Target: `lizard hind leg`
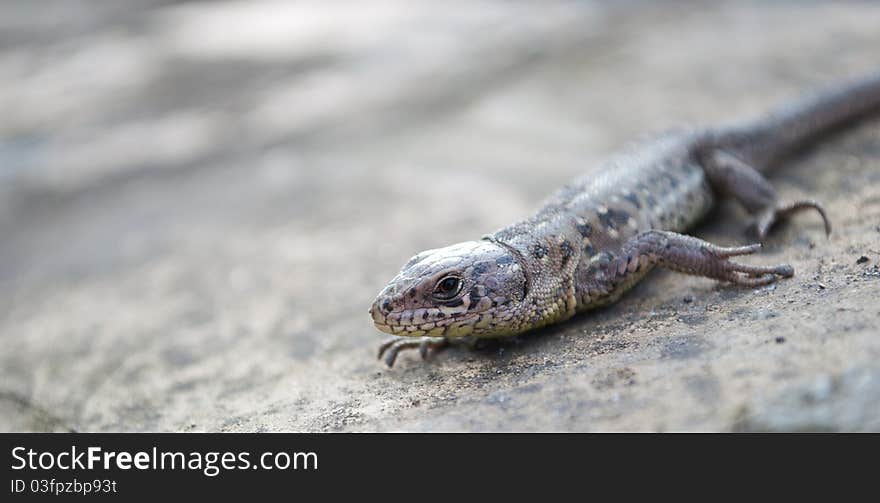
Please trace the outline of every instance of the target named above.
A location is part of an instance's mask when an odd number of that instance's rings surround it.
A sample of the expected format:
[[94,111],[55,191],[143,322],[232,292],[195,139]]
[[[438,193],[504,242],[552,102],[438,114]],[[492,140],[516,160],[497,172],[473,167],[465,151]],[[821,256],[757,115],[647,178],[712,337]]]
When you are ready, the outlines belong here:
[[826,236],[830,235],[832,230],[830,221],[825,210],[820,203],[812,200],[798,200],[793,202],[783,203],[777,203],[776,205],[766,208],[759,213],[753,223],[756,233],[760,240],[764,240],[769,233],[770,229],[778,222],[787,219],[792,215],[803,210],[813,209],[819,213],[823,221]]
[[703,165],[710,183],[719,193],[729,195],[738,201],[754,218],[752,225],[760,241],[765,240],[773,225],[788,219],[798,212],[811,209],[817,211],[823,220],[826,236],[831,234],[831,224],[826,212],[818,202],[811,200],[800,200],[789,202],[780,201],[777,192],[766,178],[757,170],[737,157],[725,151],[715,149],[705,158]]
[[794,269],[788,264],[769,266],[762,266],[743,264],[729,260],[733,257],[751,254],[761,249],[761,244],[733,247],[721,247],[694,237],[666,231],[652,230],[636,235],[624,246],[615,271],[618,280],[623,279],[633,269],[628,265],[644,260],[683,273],[711,278],[743,286],[760,286],[772,283],[779,279],[793,276]]

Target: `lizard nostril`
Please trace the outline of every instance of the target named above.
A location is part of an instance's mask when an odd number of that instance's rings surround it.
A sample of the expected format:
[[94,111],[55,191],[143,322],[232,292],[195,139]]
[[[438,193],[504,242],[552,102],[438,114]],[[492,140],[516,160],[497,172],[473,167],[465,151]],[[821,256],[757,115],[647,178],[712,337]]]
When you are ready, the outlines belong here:
[[391,304],[389,299],[386,299],[382,301],[381,306],[381,310],[386,314],[391,312]]

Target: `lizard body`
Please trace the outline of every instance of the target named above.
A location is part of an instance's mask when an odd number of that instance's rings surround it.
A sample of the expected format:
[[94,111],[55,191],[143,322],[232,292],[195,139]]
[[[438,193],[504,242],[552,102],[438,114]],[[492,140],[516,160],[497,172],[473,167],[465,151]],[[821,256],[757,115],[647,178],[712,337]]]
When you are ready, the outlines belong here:
[[391,366],[399,350],[418,347],[424,358],[429,348],[439,348],[453,340],[512,335],[565,320],[580,312],[612,303],[656,266],[746,286],[765,285],[794,274],[790,265],[753,266],[731,261],[731,257],[755,253],[761,245],[723,248],[682,233],[700,221],[721,197],[734,197],[753,217],[757,235],[762,240],[774,223],[804,209],[815,209],[822,216],[827,234],[831,224],[819,203],[808,200],[781,203],[763,173],[803,146],[840,127],[880,110],[880,75],[777,111],[761,120],[732,127],[671,133],[612,157],[596,171],[573,182],[551,196],[535,215],[477,240],[421,253],[412,258],[378,296],[370,311],[377,329],[397,336],[379,349]]

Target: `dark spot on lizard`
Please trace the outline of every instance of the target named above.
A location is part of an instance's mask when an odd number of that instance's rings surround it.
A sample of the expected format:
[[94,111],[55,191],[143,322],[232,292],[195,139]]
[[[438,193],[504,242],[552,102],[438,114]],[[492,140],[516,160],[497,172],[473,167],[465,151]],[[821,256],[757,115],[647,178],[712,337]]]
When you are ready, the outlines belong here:
[[583,237],[588,238],[592,235],[592,227],[588,222],[583,224],[577,224],[576,226],[577,230]]
[[593,246],[591,245],[587,245],[583,248],[583,252],[586,256],[591,257],[595,254],[595,250]]
[[599,215],[600,220],[605,227],[611,229],[618,229],[623,225],[625,225],[629,218],[629,214],[625,212],[611,208],[605,213]]
[[641,209],[641,203],[638,197],[635,193],[631,192],[626,192],[623,197],[628,201],[634,205],[637,209]]
[[562,253],[563,258],[562,263],[563,269],[567,265],[569,261],[574,254],[574,250],[572,246],[569,241],[565,240],[560,245],[560,249]]
[[489,269],[489,264],[485,262],[480,262],[474,266],[474,272],[477,274],[485,274]]
[[534,244],[532,251],[532,255],[537,259],[541,259],[545,257],[548,253],[547,248],[540,244]]
[[499,265],[505,265],[513,263],[514,261],[513,257],[509,256],[504,256],[497,259],[496,260],[496,264]]

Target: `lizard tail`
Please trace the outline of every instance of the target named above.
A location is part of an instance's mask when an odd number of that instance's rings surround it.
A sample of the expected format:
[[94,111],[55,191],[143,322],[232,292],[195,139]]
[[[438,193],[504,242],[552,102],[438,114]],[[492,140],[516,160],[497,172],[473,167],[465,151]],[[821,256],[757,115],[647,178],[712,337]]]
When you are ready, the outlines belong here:
[[826,135],[858,121],[880,113],[880,72],[872,76],[779,109],[764,118],[754,122],[721,130],[715,137],[715,145],[726,150],[730,150],[759,171],[766,171],[780,161],[808,145],[819,136]]

